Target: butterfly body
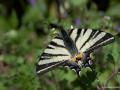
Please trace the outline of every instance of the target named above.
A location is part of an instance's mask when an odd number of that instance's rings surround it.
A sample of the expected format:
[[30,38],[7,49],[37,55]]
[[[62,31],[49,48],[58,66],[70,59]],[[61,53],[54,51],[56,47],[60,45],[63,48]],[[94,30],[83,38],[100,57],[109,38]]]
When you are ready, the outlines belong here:
[[90,67],[92,64],[92,60],[91,53],[96,49],[100,47],[108,44],[114,41],[114,37],[110,34],[102,31],[89,29],[80,29],[74,28],[69,30],[71,31],[67,32],[63,29],[64,28],[58,26],[54,26],[54,27],[59,29],[60,31],[58,35],[53,39],[41,55],[39,59],[39,61],[36,68],[37,74],[41,74],[49,71],[55,67],[60,66],[66,66],[73,70],[79,75],[82,67]]

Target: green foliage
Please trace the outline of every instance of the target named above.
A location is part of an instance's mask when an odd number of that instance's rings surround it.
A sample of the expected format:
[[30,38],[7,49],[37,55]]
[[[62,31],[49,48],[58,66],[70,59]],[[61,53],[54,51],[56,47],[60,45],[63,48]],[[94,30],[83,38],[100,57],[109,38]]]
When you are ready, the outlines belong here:
[[[35,7],[29,6],[27,9],[23,17],[22,18],[22,26],[19,28],[17,28],[18,22],[17,17],[14,11],[10,17],[6,19],[6,17],[2,15],[0,15],[0,67],[0,90],[93,90],[99,87],[100,88],[104,86],[109,87],[115,87],[120,86],[120,59],[119,61],[120,55],[120,39],[119,35],[115,36],[115,38],[116,38],[114,43],[99,49],[95,51],[95,60],[93,60],[94,65],[93,66],[94,68],[92,72],[90,68],[83,68],[81,71],[81,76],[77,77],[76,73],[69,69],[63,68],[57,68],[54,70],[47,73],[42,76],[37,76],[36,73],[35,68],[36,70],[36,64],[39,58],[39,56],[42,52],[51,39],[53,37],[54,37],[57,32],[58,31],[54,30],[48,29],[48,24],[51,23],[57,23],[62,25],[66,28],[64,29],[69,29],[71,25],[71,23],[75,27],[86,28],[101,29],[114,35],[116,35],[115,27],[116,25],[120,25],[120,13],[119,11],[120,5],[119,1],[115,0],[114,2],[114,0],[110,2],[110,6],[103,16],[97,9],[97,6],[93,3],[89,11],[86,7],[87,3],[90,0],[66,0],[68,6],[67,10],[69,11],[68,15],[60,20],[58,20],[58,14],[56,8],[56,6],[53,0],[50,1],[53,3],[49,9],[48,6],[50,5],[47,0],[39,0],[36,5]],[[2,11],[3,13],[4,8],[0,6],[0,11]],[[73,21],[80,19],[80,21],[76,23]],[[118,28],[117,31],[120,31],[120,28]],[[37,31],[38,27],[40,29]]]

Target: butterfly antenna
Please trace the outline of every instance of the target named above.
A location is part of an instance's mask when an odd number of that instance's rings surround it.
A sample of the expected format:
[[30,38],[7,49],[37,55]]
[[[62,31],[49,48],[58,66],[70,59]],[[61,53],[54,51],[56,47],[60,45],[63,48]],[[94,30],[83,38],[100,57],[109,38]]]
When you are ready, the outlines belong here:
[[63,31],[65,29],[61,26],[56,24],[51,24],[53,23],[49,24],[49,28],[55,28]]

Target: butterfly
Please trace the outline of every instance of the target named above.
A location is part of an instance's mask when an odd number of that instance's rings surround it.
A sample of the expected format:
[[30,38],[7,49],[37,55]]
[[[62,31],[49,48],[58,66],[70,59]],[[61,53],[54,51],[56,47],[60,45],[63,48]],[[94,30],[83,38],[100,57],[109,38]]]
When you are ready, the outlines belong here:
[[91,54],[94,50],[98,48],[106,45],[113,42],[115,39],[112,35],[103,31],[98,30],[86,29],[72,28],[68,31],[70,32],[66,32],[62,26],[58,26],[54,24],[52,24],[52,27],[59,29],[59,32],[57,36],[53,39],[52,40],[41,55],[37,64],[36,69],[37,74],[42,74],[47,72],[51,70],[56,67],[61,66],[66,66],[73,70],[77,73],[78,77],[80,74],[82,66],[83,67],[90,67],[92,65],[92,61]]

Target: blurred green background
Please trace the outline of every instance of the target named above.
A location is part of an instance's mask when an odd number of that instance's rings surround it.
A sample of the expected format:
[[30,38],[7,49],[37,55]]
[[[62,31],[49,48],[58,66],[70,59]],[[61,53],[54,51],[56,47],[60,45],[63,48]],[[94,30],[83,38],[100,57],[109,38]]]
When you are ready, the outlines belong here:
[[[100,90],[105,87],[109,87],[112,90],[116,87],[120,88],[120,59],[119,61],[120,55],[120,16],[120,0],[0,0],[0,90],[96,90],[96,89]],[[64,68],[57,68],[47,73],[42,76],[37,76],[35,71],[36,67],[35,65],[38,61],[40,54],[42,53],[46,46],[56,33],[56,30],[49,29],[49,23],[54,23],[62,25],[66,30],[70,28],[71,24],[75,27],[84,28],[91,28],[105,31],[110,33],[115,36],[115,42],[109,45],[99,49],[95,51],[94,60],[94,65],[96,73],[92,72],[87,68],[83,68],[82,71],[81,77],[77,77],[76,73],[71,70]]]

